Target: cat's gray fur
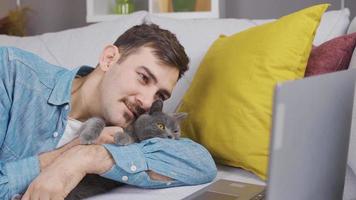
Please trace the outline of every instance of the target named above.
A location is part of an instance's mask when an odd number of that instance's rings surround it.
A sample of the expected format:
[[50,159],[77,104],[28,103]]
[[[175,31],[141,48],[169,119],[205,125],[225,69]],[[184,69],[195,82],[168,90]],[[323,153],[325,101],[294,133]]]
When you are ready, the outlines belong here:
[[[140,115],[133,123],[122,132],[118,132],[115,136],[115,144],[120,145],[126,145],[141,141],[147,139],[155,137],[167,138],[174,139],[179,139],[180,135],[180,129],[179,122],[188,115],[185,113],[179,113],[167,114],[162,112],[163,104],[162,100],[158,100],[153,103],[149,113]],[[92,144],[99,136],[101,132],[105,126],[105,123],[103,119],[97,117],[93,117],[86,121],[82,126],[79,131],[80,139],[82,144]]]
[[[179,139],[180,135],[180,121],[186,117],[187,113],[179,113],[167,114],[162,112],[163,104],[162,100],[158,100],[153,103],[149,113],[140,115],[133,123],[122,132],[118,132],[115,136],[115,144],[120,146],[124,145],[128,145],[136,142],[140,142],[147,139],[155,137],[174,139]],[[95,175],[87,175],[78,185],[66,198],[66,200],[70,200],[81,199],[106,192],[120,185],[120,183]],[[78,131],[80,135],[80,140],[82,144],[92,144],[100,135],[105,126],[105,120],[95,117],[87,120]]]

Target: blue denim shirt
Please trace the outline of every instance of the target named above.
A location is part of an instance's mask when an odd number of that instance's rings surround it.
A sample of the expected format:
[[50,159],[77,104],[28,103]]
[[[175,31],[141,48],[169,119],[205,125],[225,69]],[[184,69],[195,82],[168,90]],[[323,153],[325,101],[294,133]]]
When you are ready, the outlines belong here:
[[[71,108],[70,102],[72,82],[78,72],[83,68],[79,67],[74,70],[70,70],[50,64],[33,54],[19,49],[7,47],[0,47],[0,199],[9,199],[14,195],[24,193],[31,182],[40,172],[38,153],[54,150],[64,131]],[[125,183],[147,188],[158,188],[185,185],[194,185],[209,182],[216,176],[216,167],[208,151],[200,145],[188,139],[173,140],[157,138],[153,138],[139,143],[126,146],[104,145],[107,150],[111,153],[116,163],[111,169],[102,176]],[[160,174],[170,177],[174,180],[167,182],[151,180],[145,170],[152,170]]]

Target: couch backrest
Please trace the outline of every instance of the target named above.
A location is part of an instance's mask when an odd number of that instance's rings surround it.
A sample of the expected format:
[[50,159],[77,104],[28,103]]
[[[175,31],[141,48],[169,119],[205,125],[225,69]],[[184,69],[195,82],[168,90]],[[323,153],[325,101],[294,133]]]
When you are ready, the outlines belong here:
[[[129,28],[145,21],[155,23],[166,29],[170,30],[176,34],[178,38],[185,48],[190,59],[190,69],[179,82],[172,95],[172,98],[165,103],[164,110],[171,112],[175,110],[189,86],[202,59],[209,47],[221,34],[230,35],[247,29],[254,26],[273,21],[273,19],[263,20],[239,19],[175,19],[159,17],[149,14],[145,11],[140,11],[127,16],[123,16],[116,20],[94,24],[85,27],[72,29],[53,33],[48,33],[36,36],[24,37],[23,38],[0,35],[0,46],[15,46],[30,51],[39,55],[49,62],[58,65],[68,68],[73,68],[82,65],[87,65],[94,66],[98,63],[99,55],[105,45],[113,43],[119,35]],[[350,13],[348,9],[329,11],[324,14],[313,44],[318,45],[330,39],[345,33],[349,23],[349,17]]]
[[115,20],[98,23],[79,28],[77,28],[51,33],[47,33],[40,35],[28,37],[17,37],[0,35],[0,46],[13,46],[30,51],[39,55],[49,62],[58,65],[68,68],[72,68],[83,65],[95,66],[98,62],[99,56],[101,52],[106,45],[111,44],[116,40],[118,36],[131,27],[143,23],[145,16],[147,15],[147,11],[141,11],[130,15],[122,16]]

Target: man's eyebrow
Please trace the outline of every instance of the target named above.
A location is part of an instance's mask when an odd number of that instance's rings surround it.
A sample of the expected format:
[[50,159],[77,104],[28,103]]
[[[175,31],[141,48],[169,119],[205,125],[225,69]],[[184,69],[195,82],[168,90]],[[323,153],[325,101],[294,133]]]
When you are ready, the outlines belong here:
[[[145,66],[140,66],[140,68],[142,68],[155,83],[157,83],[157,79],[151,71]],[[164,89],[161,89],[158,91],[164,95],[166,99],[170,98],[171,94],[168,90]]]

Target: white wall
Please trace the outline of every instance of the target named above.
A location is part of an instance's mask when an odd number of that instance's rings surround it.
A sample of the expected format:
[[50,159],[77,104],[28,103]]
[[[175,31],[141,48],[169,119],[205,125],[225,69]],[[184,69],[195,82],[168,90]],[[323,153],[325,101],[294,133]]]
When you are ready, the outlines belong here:
[[[85,20],[86,16],[86,0],[21,0],[22,5],[27,5],[31,7],[33,11],[29,14],[28,29],[28,34],[31,35],[39,34],[47,32],[52,32],[87,25]],[[327,2],[332,4],[329,10],[339,9],[341,5],[341,0],[271,0],[222,0],[226,12],[221,15],[230,18],[248,18],[259,19],[277,18],[302,8],[319,3],[323,3]],[[16,4],[16,0],[0,0],[0,17],[4,16],[8,11],[9,9],[14,8]],[[352,17],[356,15],[356,0],[345,0],[345,6],[350,8]],[[147,0],[135,0],[136,3],[140,2],[141,4],[135,8],[139,9],[142,8],[147,8]]]
[[[251,18],[255,19],[257,18],[261,19],[276,18],[290,13],[297,10],[313,5],[320,3],[330,3],[329,11],[330,10],[340,9],[341,5],[341,0],[226,0],[226,17],[231,18]],[[356,14],[356,0],[345,0],[345,7],[350,8],[351,12],[351,20]]]
[[232,0],[228,1],[229,5],[226,8],[226,16],[233,18],[248,18],[259,19],[278,18],[284,15],[288,14],[292,12],[318,3],[327,2],[333,4],[328,8],[332,10],[340,8],[340,0],[329,0],[325,1],[311,0]]
[[[32,35],[39,34],[47,32],[53,32],[71,28],[83,26],[87,24],[85,20],[86,14],[86,0],[21,0],[21,5],[25,6],[29,6],[31,10],[28,15],[28,35]],[[0,0],[0,17],[7,14],[8,10],[16,7],[16,0]]]
[[7,15],[7,14],[9,10],[9,9],[17,7],[16,6],[16,1],[14,0],[0,0],[0,18],[2,18]]

